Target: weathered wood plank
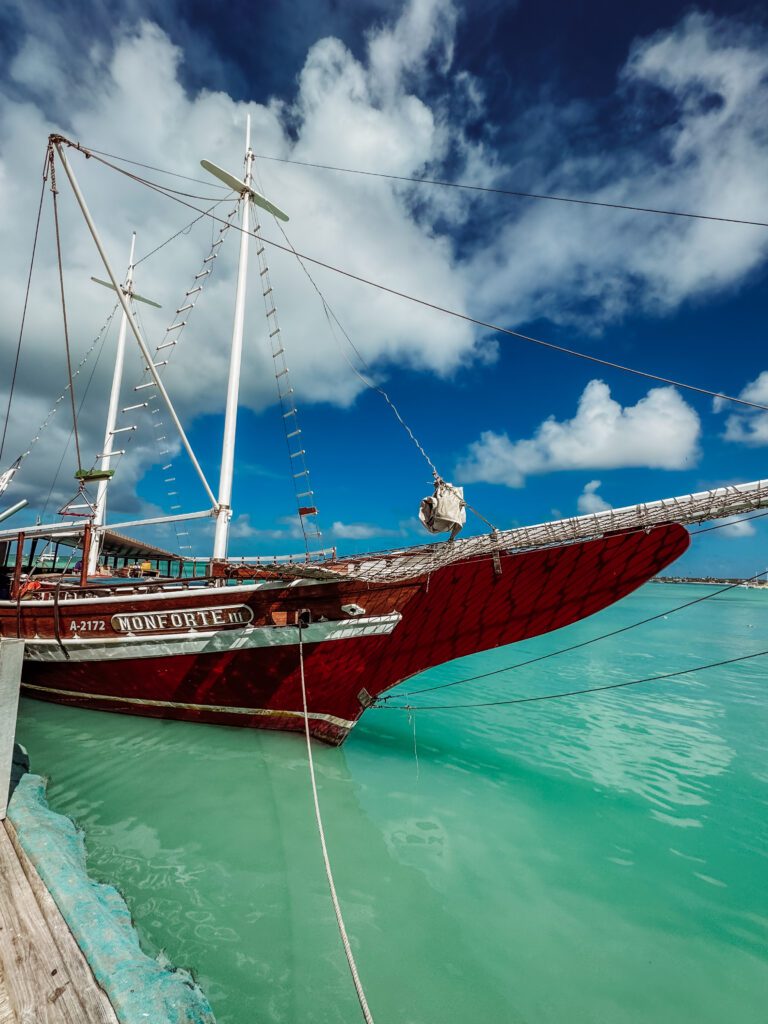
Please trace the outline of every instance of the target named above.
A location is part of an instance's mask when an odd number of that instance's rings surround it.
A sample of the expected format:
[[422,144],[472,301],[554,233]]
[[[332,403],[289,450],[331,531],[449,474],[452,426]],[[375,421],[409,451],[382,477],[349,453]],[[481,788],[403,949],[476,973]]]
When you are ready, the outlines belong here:
[[2,964],[0,961],[0,1024],[17,1024],[15,1015],[12,1010],[8,999],[8,995],[3,976]]
[[66,965],[68,974],[85,1012],[84,1020],[91,1024],[118,1024],[117,1018],[108,997],[96,981],[86,959],[52,897],[20,843],[11,822],[6,820],[5,827],[20,864],[55,943]]
[[4,827],[0,827],[0,960],[11,1006],[20,1024],[81,1024],[88,1019],[67,969],[67,965],[55,943]]

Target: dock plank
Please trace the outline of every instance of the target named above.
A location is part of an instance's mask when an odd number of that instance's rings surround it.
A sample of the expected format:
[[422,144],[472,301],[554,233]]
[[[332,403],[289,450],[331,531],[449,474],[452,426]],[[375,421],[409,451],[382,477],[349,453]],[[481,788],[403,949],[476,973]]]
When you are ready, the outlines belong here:
[[3,975],[2,964],[0,961],[0,1024],[17,1024],[15,1015],[11,1009]]
[[67,961],[55,941],[4,825],[0,825],[0,968],[3,974],[9,1002],[19,1024],[82,1024],[90,1019],[80,998]]
[[118,1020],[108,997],[96,981],[86,959],[52,897],[20,843],[12,823],[6,820],[5,827],[18,859],[55,943],[67,965],[68,972],[85,1012],[84,1020],[91,1024],[118,1024]]

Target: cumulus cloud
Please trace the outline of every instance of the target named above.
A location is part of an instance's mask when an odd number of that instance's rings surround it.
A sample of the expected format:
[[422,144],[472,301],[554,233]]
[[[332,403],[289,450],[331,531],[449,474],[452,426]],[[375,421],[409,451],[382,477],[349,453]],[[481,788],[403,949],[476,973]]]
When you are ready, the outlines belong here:
[[[723,18],[692,12],[675,27],[635,43],[617,79],[615,95],[597,102],[553,100],[554,86],[547,82],[540,101],[505,125],[504,156],[495,147],[501,133],[487,118],[484,83],[456,67],[454,49],[462,9],[455,0],[410,0],[371,30],[358,55],[333,36],[317,40],[305,56],[292,97],[240,103],[222,91],[184,88],[184,51],[158,26],[135,15],[148,7],[130,0],[122,22],[99,18],[101,36],[82,40],[88,58],[65,65],[59,40],[71,11],[16,3],[22,37],[0,94],[0,303],[6,312],[0,342],[10,353],[26,279],[21,240],[30,237],[45,136],[56,129],[98,149],[201,179],[201,156],[237,171],[241,167],[245,114],[252,114],[254,149],[265,154],[413,176],[448,177],[669,208],[691,208],[747,217],[768,205],[767,142],[762,119],[768,100],[768,51],[760,32]],[[261,188],[292,215],[287,229],[298,250],[457,310],[512,324],[540,317],[595,330],[632,312],[665,314],[687,300],[737,286],[765,259],[768,238],[763,230],[545,204],[494,204],[469,194],[257,161]],[[447,376],[492,353],[469,326],[315,268],[312,272],[380,380],[392,365]],[[511,442],[506,435],[484,434],[466,461],[467,473],[519,486],[526,474],[554,468],[607,468],[613,464],[670,467],[694,455],[699,420],[663,388],[647,397],[680,422],[682,435],[669,441],[667,457],[649,441],[622,436],[593,455],[560,452],[567,439],[578,448],[578,430],[549,420],[530,441]],[[325,331],[317,298],[294,260],[270,249],[273,282],[294,385],[301,400],[351,404],[362,387]],[[237,246],[232,232],[166,375],[184,423],[222,408]],[[24,451],[42,407],[62,389],[65,379],[50,220],[45,219],[7,452]],[[124,270],[131,228],[137,229],[142,255],[183,227],[194,214],[75,155],[71,156],[115,267]],[[150,342],[160,341],[211,240],[211,226],[203,222],[137,267],[137,289],[163,303],[163,311],[141,313]],[[62,224],[67,262],[67,296],[75,359],[83,352],[110,304],[88,278],[105,274],[63,185]],[[275,400],[264,320],[254,305],[249,311],[240,403],[258,411]],[[19,476],[32,503],[42,506],[68,433],[62,406],[55,426]],[[95,371],[81,420],[86,462],[100,449],[113,337]],[[133,469],[123,460],[112,490],[113,509],[134,512],[136,484],[153,458],[152,432],[133,443]],[[607,99],[621,108],[607,145],[602,116]],[[223,195],[213,182],[185,182],[181,189],[206,197]],[[660,130],[646,130],[661,97],[671,113]],[[282,242],[275,225],[264,221],[265,236]],[[0,374],[0,408],[7,399],[7,376]],[[61,502],[71,494],[58,485],[50,501]],[[469,238],[458,234],[471,217]]]
[[250,514],[242,514],[235,517],[230,526],[230,536],[234,539],[275,540],[280,540],[297,536],[298,526],[293,530],[280,528],[265,529],[256,527],[251,523]]
[[332,526],[331,531],[334,537],[341,539],[362,540],[371,539],[376,537],[401,536],[405,532],[403,528],[397,529],[387,528],[367,523],[345,523],[341,521],[335,521]]
[[[768,151],[763,112],[768,104],[768,48],[764,34],[753,26],[693,11],[674,27],[635,42],[617,81],[618,127],[606,128],[604,108],[575,99],[570,102],[553,101],[550,92],[519,121],[515,148],[515,188],[577,196],[608,202],[754,219],[755,212],[768,208],[768,177],[764,172]],[[537,203],[496,229],[472,262],[485,311],[508,322],[542,317],[595,330],[632,312],[665,315],[684,302],[735,286],[760,266],[768,253],[768,237],[764,229],[615,211],[602,213],[586,208]]]
[[682,468],[696,461],[700,422],[697,414],[672,387],[654,388],[634,406],[623,407],[611,397],[609,388],[603,381],[593,380],[586,387],[580,398],[576,414],[572,419],[561,422],[551,416],[540,425],[532,438],[512,441],[506,433],[483,432],[479,440],[472,443],[456,471],[462,483],[481,481],[515,487],[523,486],[526,476],[570,469],[605,469],[629,467],[645,467],[671,470]]
[[753,536],[756,532],[755,527],[751,521],[741,519],[737,516],[732,516],[720,521],[721,531],[724,536],[736,538],[740,538]]
[[601,480],[592,480],[585,484],[583,491],[579,496],[577,504],[578,510],[581,514],[585,514],[601,512],[612,508],[611,504],[604,499],[596,492],[601,485]]
[[[727,419],[724,434],[725,440],[756,447],[768,444],[768,413],[757,410],[744,409],[730,414]],[[768,371],[762,371],[756,379],[747,384],[738,397],[751,402],[768,405]],[[722,399],[715,399],[714,404],[715,411],[721,411],[726,405]]]
[[[358,59],[336,38],[321,39],[309,49],[291,102],[240,103],[221,92],[188,93],[180,83],[184,54],[159,27],[147,21],[121,24],[90,50],[89,59],[64,68],[53,32],[37,33],[34,17],[9,68],[0,101],[0,301],[8,314],[1,339],[5,352],[13,352],[14,314],[20,313],[26,270],[18,240],[30,238],[45,137],[54,129],[101,150],[170,168],[199,180],[179,187],[207,199],[225,196],[214,179],[207,181],[198,161],[204,156],[240,173],[246,113],[251,113],[254,150],[309,161],[327,159],[331,150],[337,162],[378,167],[385,152],[391,171],[416,175],[453,145],[470,158],[476,145],[465,136],[461,97],[472,87],[466,76],[454,83],[449,74],[457,13],[452,0],[410,0],[399,14],[368,32],[366,52]],[[258,161],[257,170],[264,190],[290,213],[289,233],[293,245],[331,262],[465,309],[468,284],[455,261],[450,238],[435,231],[423,207],[417,215],[405,190],[366,178],[347,179]],[[390,363],[447,375],[474,358],[476,338],[470,324],[448,321],[320,271],[312,271],[364,356],[384,376]],[[231,231],[165,375],[183,421],[222,409],[238,244]],[[269,249],[274,292],[295,389],[300,399],[350,404],[362,386],[341,356],[325,326],[320,303],[295,260]],[[40,244],[7,452],[24,451],[40,407],[61,391],[66,379],[50,225],[47,210]],[[194,217],[194,213],[73,154],[69,154],[118,275],[125,272],[131,228],[138,230],[138,254],[147,253]],[[109,293],[92,285],[90,275],[105,276],[59,168],[68,311],[75,358],[79,358],[110,305]],[[211,243],[212,226],[203,222],[137,267],[136,289],[162,303],[163,312],[141,309],[148,341],[160,341]],[[240,403],[258,411],[275,400],[276,392],[263,313],[254,303],[248,313]],[[80,420],[85,463],[100,450],[114,332],[96,371]],[[52,430],[23,469],[31,502],[40,502],[62,449]],[[152,431],[148,430],[145,450],[136,442],[132,451],[136,468],[127,488],[118,485],[129,476],[120,465],[112,505],[127,501],[150,458]],[[419,95],[426,77],[442,83],[440,110],[432,109]],[[130,356],[123,404],[131,404],[138,360]],[[275,224],[264,219],[263,234],[283,243]],[[58,433],[68,434],[64,405],[57,415]],[[6,404],[8,376],[1,375],[0,406]],[[147,176],[174,186],[175,180],[147,170]],[[448,113],[455,93],[457,116]],[[62,486],[55,500],[69,496]],[[210,201],[188,200],[200,208]],[[47,27],[57,14],[46,12]]]

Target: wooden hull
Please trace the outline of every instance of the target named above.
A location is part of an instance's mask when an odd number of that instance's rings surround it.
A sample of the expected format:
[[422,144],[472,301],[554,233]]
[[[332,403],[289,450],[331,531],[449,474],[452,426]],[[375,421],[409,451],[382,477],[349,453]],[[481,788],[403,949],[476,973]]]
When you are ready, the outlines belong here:
[[186,585],[133,594],[97,587],[76,600],[24,599],[19,603],[0,602],[0,635],[24,637],[28,642],[22,690],[28,696],[97,709],[183,720],[286,730],[303,730],[299,645],[301,637],[312,734],[329,742],[341,744],[371,699],[420,671],[456,658],[549,632],[593,614],[639,587],[685,551],[690,539],[684,527],[673,524],[550,548],[460,561],[425,576],[397,583],[366,583],[352,579],[311,582],[193,588]]

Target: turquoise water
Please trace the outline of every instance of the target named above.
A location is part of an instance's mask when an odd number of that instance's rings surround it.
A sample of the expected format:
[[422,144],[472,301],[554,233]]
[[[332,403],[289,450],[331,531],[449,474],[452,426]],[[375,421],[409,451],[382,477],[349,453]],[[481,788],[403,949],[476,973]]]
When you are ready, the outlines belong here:
[[[724,1024],[764,1024],[768,997],[768,657],[667,681],[588,696],[512,707],[426,712],[368,711],[344,748],[314,747],[331,860],[359,968],[377,1024],[487,1021],[502,1024]],[[156,721],[58,707],[23,700],[19,730],[36,770],[50,776],[49,803],[85,828],[91,874],[117,884],[131,906],[145,949],[194,969],[222,1024],[351,1022],[360,1018],[330,905],[313,816],[303,737]],[[506,675],[413,698],[413,703],[460,702],[553,692],[650,675],[768,649],[768,592],[735,590],[629,633]],[[559,633],[455,663],[409,682],[412,689],[507,665],[655,614],[706,592],[702,587],[650,584],[615,607]]]

